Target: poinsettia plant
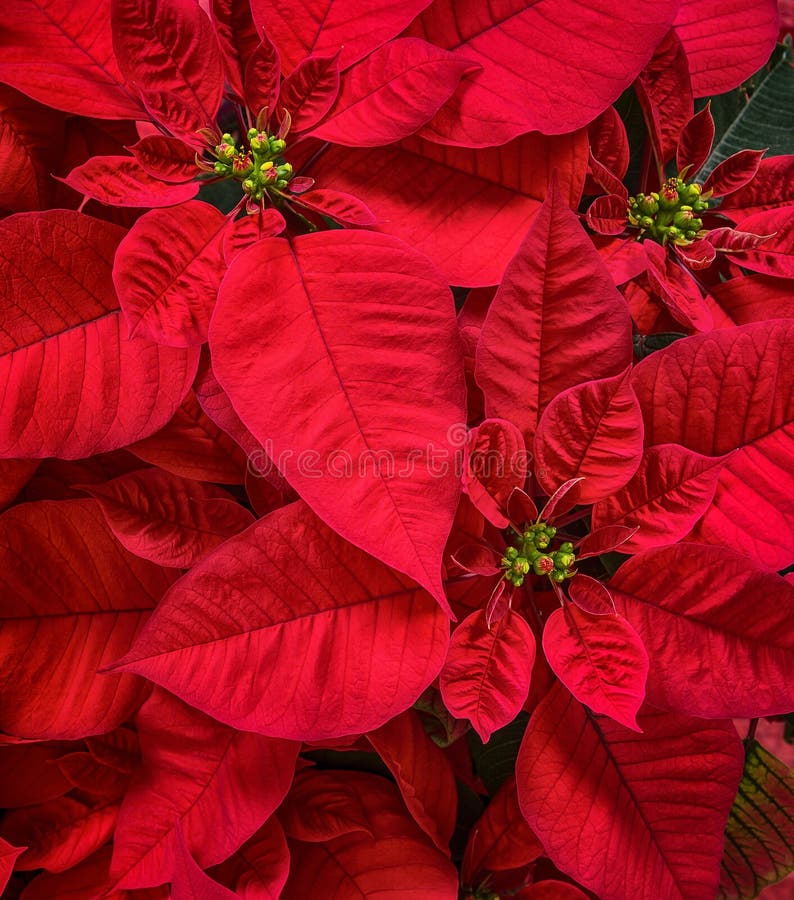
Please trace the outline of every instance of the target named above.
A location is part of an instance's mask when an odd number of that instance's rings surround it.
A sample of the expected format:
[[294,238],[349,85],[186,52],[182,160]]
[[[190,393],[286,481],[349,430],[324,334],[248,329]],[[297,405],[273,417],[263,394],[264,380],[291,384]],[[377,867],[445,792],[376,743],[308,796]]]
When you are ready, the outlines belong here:
[[498,7],[467,0],[101,0],[93,4],[9,0],[0,39],[0,883],[9,899],[353,898],[695,900],[752,898],[794,870],[794,773],[758,739],[760,722],[794,715],[794,305],[794,137],[737,148],[730,142],[791,78],[786,12],[773,1],[645,0],[619,8],[606,0],[524,0]]

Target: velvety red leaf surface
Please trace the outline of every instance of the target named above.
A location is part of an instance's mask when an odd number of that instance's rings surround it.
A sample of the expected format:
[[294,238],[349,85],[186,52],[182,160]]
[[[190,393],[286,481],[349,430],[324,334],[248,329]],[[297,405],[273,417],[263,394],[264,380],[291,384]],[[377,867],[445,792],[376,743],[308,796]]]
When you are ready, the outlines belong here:
[[653,549],[624,563],[609,583],[617,608],[638,631],[652,661],[648,684],[648,701],[654,705],[709,718],[782,714],[794,706],[794,688],[789,677],[794,657],[794,631],[790,625],[794,606],[794,587],[776,574],[762,569],[730,549],[691,544]]
[[150,612],[174,579],[167,571],[125,551],[108,528],[97,503],[90,500],[22,504],[0,516],[2,556],[1,577],[3,588],[0,654],[4,674],[0,707],[0,728],[9,733],[32,738],[77,738],[110,730],[126,719],[135,709],[147,691],[142,680],[124,675],[100,675],[97,671],[127,651]]
[[339,92],[338,53],[328,53],[323,55],[312,55],[303,60],[299,64],[281,84],[279,99],[279,103],[290,112],[292,119],[292,131],[300,132],[312,129],[324,118],[334,103]]
[[252,900],[278,900],[288,875],[289,867],[289,852],[285,836],[277,818],[273,815],[233,856],[211,872],[212,876],[223,883],[232,885],[237,896]]
[[[278,737],[310,740],[369,731],[410,706],[439,672],[446,652],[448,628],[446,616],[432,598],[407,578],[379,563],[329,530],[302,502],[276,511],[222,545],[189,572],[162,601],[153,620],[122,663],[125,669],[137,671],[208,713],[233,726]],[[297,658],[303,661],[299,670],[293,666]]]
[[763,210],[741,220],[741,231],[754,234],[768,236],[757,248],[736,254],[736,261],[742,266],[755,272],[786,278],[794,278],[794,204],[782,207]]
[[0,770],[0,805],[5,809],[38,804],[64,796],[70,789],[71,785],[55,761],[77,745],[69,742],[41,742],[36,744],[2,747],[3,766]]
[[198,191],[198,184],[194,182],[182,184],[169,184],[150,174],[133,156],[96,156],[75,168],[63,179],[64,183],[83,196],[111,206],[130,207],[171,207],[192,199]]
[[119,227],[73,211],[55,210],[20,214],[0,222],[0,277],[3,288],[3,324],[0,333],[0,384],[4,385],[0,413],[0,455],[8,456],[79,458],[121,447],[150,434],[169,421],[187,391],[198,364],[198,351],[163,348],[145,339],[127,340],[111,279],[112,257],[124,233]]
[[794,155],[786,155],[762,159],[755,177],[750,183],[724,198],[720,208],[737,222],[765,209],[791,205],[794,201],[794,188],[790,187],[794,182]]
[[239,895],[210,878],[197,863],[191,854],[187,846],[181,829],[177,826],[177,849],[171,871],[171,900],[232,900]]
[[511,422],[499,419],[487,419],[469,432],[464,454],[463,471],[463,487],[474,505],[491,523],[500,528],[506,527],[509,521],[505,514],[507,503],[514,489],[522,488],[528,473],[529,464],[522,434]]
[[288,838],[306,842],[324,842],[352,832],[359,831],[371,836],[372,831],[368,816],[360,795],[347,777],[348,773],[328,771],[310,767],[298,771],[285,801],[278,811],[278,817]]
[[[518,796],[522,811],[554,863],[603,900],[697,900],[714,895],[718,884],[724,828],[742,772],[742,746],[730,721],[706,721],[648,709],[638,718],[643,734],[587,712],[560,684],[553,688],[533,713],[517,761]],[[622,860],[620,865],[604,865],[605,855]]]
[[[450,427],[465,420],[462,360],[451,295],[440,274],[426,259],[391,236],[341,231],[302,236],[293,242],[267,238],[236,258],[224,280],[210,331],[213,369],[244,423],[264,445],[290,483],[319,516],[345,538],[420,582],[445,605],[440,573],[441,554],[452,523],[461,486],[451,461],[454,450],[447,437]],[[278,303],[261,304],[257,272],[264,266],[269,274],[268,292],[280,298]],[[412,428],[403,427],[409,410]]]

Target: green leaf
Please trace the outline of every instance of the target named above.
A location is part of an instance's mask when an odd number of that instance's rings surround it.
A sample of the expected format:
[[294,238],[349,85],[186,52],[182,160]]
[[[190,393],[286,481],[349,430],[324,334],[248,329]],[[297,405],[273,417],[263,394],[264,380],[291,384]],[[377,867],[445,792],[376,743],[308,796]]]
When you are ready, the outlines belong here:
[[763,888],[780,880],[794,870],[794,773],[755,740],[749,740],[746,744],[746,754],[744,772],[726,828],[726,837],[718,900],[749,900],[756,897]]
[[493,733],[487,744],[483,744],[474,731],[470,731],[467,735],[475,769],[491,795],[515,772],[515,762],[521,742],[530,717],[522,711],[513,722]]

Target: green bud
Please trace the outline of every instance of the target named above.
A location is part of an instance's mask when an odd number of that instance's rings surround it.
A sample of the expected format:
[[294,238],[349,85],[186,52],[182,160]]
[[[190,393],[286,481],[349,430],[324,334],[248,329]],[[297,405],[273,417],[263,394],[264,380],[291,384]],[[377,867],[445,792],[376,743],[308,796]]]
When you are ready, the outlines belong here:
[[549,573],[550,578],[556,583],[561,583],[566,579],[566,573],[558,570],[554,570]]
[[560,551],[567,553],[574,553],[574,548],[571,542],[565,541],[560,546]]
[[550,542],[550,538],[544,533],[538,533],[535,538],[535,543],[536,547],[542,550],[548,547]]
[[520,573],[524,575],[528,574],[530,569],[530,564],[528,560],[524,558],[520,557],[513,562],[513,570]]
[[684,230],[690,228],[693,220],[694,216],[691,210],[681,210],[676,212],[673,218],[673,223],[676,227]]
[[573,553],[570,553],[561,551],[557,551],[553,556],[556,568],[563,571],[571,567],[575,561],[575,557]]
[[644,216],[639,219],[638,223],[640,227],[646,230],[650,230],[654,224],[654,220],[648,216]]
[[652,198],[647,198],[640,203],[639,206],[640,211],[645,215],[650,216],[658,212],[659,208],[659,202]]
[[273,153],[277,154],[282,153],[286,146],[286,142],[282,139],[274,138],[270,138],[270,148]]
[[509,560],[514,560],[518,558],[519,554],[517,548],[511,546],[506,549],[505,553],[505,557]]

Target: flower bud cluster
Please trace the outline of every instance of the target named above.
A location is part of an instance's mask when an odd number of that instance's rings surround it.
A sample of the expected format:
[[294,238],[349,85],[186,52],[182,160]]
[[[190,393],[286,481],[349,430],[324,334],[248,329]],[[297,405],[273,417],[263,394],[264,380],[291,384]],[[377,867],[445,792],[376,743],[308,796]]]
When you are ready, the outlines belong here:
[[691,182],[686,182],[679,176],[669,178],[658,191],[647,194],[641,193],[629,198],[628,222],[640,230],[640,239],[649,238],[663,245],[670,242],[680,245],[687,245],[706,234],[699,214],[708,209],[711,192],[703,193],[701,185]]
[[252,127],[247,134],[249,148],[237,147],[229,133],[222,134],[220,143],[215,146],[212,153],[216,160],[212,168],[215,174],[225,177],[231,177],[241,182],[243,190],[251,200],[261,201],[269,190],[281,191],[286,187],[293,174],[293,167],[283,160],[282,155],[287,145],[284,140]]
[[573,545],[569,542],[563,542],[555,552],[549,550],[552,541],[556,534],[556,528],[542,523],[537,523],[528,527],[520,537],[520,546],[508,547],[501,561],[502,566],[505,570],[504,578],[516,587],[521,586],[530,571],[537,575],[546,575],[559,584],[575,574],[572,570],[575,560]]

